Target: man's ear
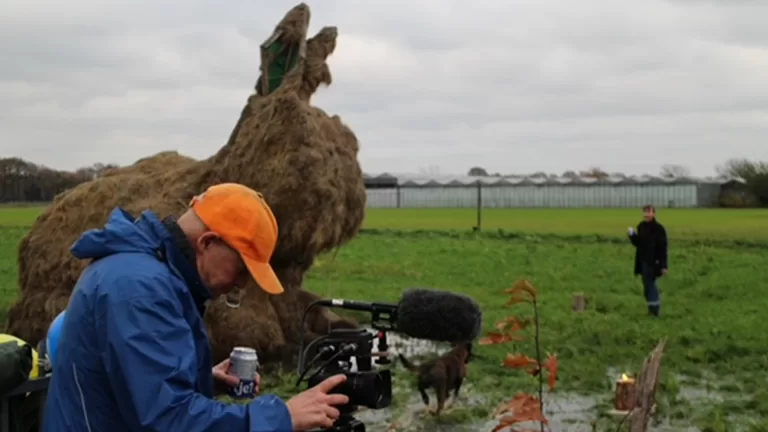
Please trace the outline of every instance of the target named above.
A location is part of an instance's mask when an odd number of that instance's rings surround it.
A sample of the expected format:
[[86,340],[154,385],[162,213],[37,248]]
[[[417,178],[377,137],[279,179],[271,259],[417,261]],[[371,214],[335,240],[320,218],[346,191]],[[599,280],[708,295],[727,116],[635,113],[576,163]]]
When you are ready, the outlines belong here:
[[209,231],[204,233],[198,237],[197,242],[197,246],[200,251],[205,250],[215,242],[219,237],[217,234]]

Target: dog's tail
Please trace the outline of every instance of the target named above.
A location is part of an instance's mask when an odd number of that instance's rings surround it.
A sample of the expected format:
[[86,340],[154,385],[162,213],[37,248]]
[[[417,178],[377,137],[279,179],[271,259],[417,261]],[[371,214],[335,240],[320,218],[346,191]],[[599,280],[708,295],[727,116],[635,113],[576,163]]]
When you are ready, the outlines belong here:
[[408,360],[404,355],[400,354],[398,354],[398,356],[404,367],[408,370],[412,372],[416,372],[419,370],[418,366],[417,366]]

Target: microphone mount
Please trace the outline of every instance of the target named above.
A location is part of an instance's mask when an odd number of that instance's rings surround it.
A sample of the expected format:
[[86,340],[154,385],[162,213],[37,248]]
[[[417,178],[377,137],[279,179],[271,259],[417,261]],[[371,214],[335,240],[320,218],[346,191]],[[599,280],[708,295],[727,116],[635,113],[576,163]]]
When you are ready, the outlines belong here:
[[314,306],[322,306],[367,312],[371,313],[371,328],[381,331],[397,331],[398,305],[389,303],[379,302],[366,302],[354,300],[336,299],[323,299],[317,301],[310,305],[308,309]]

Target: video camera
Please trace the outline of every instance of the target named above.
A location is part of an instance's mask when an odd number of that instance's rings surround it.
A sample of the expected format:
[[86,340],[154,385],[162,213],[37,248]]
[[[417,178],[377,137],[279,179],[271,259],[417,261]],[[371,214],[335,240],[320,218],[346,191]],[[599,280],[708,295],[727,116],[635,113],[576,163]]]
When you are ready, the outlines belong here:
[[[345,307],[349,309],[364,310],[372,313],[371,327],[379,333],[374,334],[365,329],[337,329],[312,341],[301,351],[299,359],[299,376],[297,387],[313,367],[317,370],[306,379],[308,389],[330,377],[339,374],[344,374],[347,380],[332,392],[347,395],[349,402],[345,405],[337,407],[341,414],[333,426],[327,429],[316,429],[315,432],[365,432],[365,424],[353,416],[358,407],[366,407],[372,409],[382,409],[390,406],[392,399],[392,372],[386,366],[391,364],[388,351],[387,332],[394,330],[396,312],[391,305],[381,304],[368,308],[348,307],[352,302],[345,304],[329,304],[322,300],[308,306],[304,313],[301,328],[304,328],[304,321],[308,312],[312,307],[320,305]],[[316,353],[311,360],[306,361],[309,354]],[[372,351],[376,340],[376,352]]]
[[[392,372],[387,367],[390,363],[386,332],[393,331],[415,338],[447,342],[470,341],[476,338],[482,327],[482,313],[477,303],[467,295],[424,289],[410,289],[405,291],[397,304],[336,299],[314,301],[305,309],[300,326],[302,330],[309,311],[315,306],[335,307],[372,313],[371,327],[379,333],[374,334],[364,329],[338,329],[314,340],[304,349],[302,332],[301,346],[298,371],[299,375],[298,386],[313,367],[317,370],[306,379],[309,389],[333,375],[344,374],[347,378],[345,383],[334,389],[334,393],[342,393],[349,397],[349,403],[339,408],[341,415],[332,428],[323,429],[330,432],[365,432],[365,425],[351,415],[361,406],[376,409],[387,408],[392,402]],[[372,351],[374,339],[377,343],[376,352]],[[309,362],[305,359],[311,354],[315,355]],[[356,367],[353,371],[353,359]]]

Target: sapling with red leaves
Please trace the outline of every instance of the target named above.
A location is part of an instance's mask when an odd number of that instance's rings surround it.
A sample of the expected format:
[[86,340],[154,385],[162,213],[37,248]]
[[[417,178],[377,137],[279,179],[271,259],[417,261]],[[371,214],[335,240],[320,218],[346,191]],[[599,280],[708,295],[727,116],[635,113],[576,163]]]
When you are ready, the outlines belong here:
[[[534,315],[533,323],[535,332],[535,359],[523,354],[508,354],[502,363],[505,368],[520,369],[533,376],[539,376],[538,397],[532,394],[520,392],[516,394],[512,400],[502,404],[496,412],[496,417],[500,416],[498,424],[494,427],[493,432],[503,431],[516,432],[537,432],[531,428],[523,429],[521,424],[533,422],[540,424],[540,432],[544,432],[545,428],[549,429],[549,422],[544,414],[543,403],[543,396],[546,370],[546,384],[550,393],[554,390],[557,378],[558,362],[557,357],[552,354],[548,354],[546,359],[542,359],[539,329],[539,316],[537,298],[537,290],[528,280],[519,280],[512,287],[502,292],[510,296],[503,306],[508,307],[522,303],[532,304]],[[524,320],[514,316],[509,316],[496,324],[496,331],[490,332],[478,342],[482,345],[499,344],[525,340],[520,333],[531,324],[530,320]]]

